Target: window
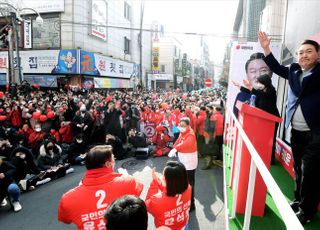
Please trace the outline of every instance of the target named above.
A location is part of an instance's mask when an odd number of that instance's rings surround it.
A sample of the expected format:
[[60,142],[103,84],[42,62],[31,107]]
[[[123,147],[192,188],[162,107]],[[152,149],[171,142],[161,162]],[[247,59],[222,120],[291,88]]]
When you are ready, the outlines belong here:
[[166,66],[165,65],[161,65],[161,72],[164,73],[165,73],[166,70],[165,69]]
[[126,54],[130,54],[130,40],[126,37],[124,37],[124,53]]
[[36,49],[58,48],[60,48],[61,31],[60,30],[60,22],[59,17],[55,17],[53,18],[43,18],[43,24],[37,23],[34,18],[34,20],[32,20],[32,47]]
[[128,20],[130,21],[131,19],[131,6],[126,2],[124,2],[124,17]]

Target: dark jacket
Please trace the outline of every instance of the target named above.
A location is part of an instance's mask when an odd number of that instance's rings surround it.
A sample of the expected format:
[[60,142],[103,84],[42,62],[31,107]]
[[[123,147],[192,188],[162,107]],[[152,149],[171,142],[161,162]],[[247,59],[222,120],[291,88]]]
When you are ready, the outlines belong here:
[[122,131],[120,123],[120,115],[122,114],[120,110],[114,109],[114,110],[110,112],[106,111],[105,114],[104,123],[106,132],[119,137],[122,139],[123,134]]
[[45,149],[45,144],[40,147],[38,159],[37,158],[39,168],[45,170],[49,169],[53,166],[58,166],[58,165],[63,163],[63,160],[61,154],[62,154],[62,150],[60,146],[56,144],[53,150],[53,154],[51,156],[50,152]]
[[[36,165],[33,158],[32,154],[29,149],[26,148],[22,146],[19,146],[13,150],[11,157],[11,163],[16,167],[16,171],[14,175],[14,179],[17,183],[18,182],[26,177],[27,174],[34,174],[36,175],[40,173],[40,171],[38,167]],[[26,157],[25,159],[21,159],[21,158],[14,155],[18,152],[22,152],[25,153]]]
[[267,87],[265,92],[261,90],[252,89],[251,93],[247,88],[242,87],[239,89],[243,92],[250,93],[256,95],[255,104],[256,107],[269,113],[279,117],[280,115],[276,104],[277,96],[275,88],[271,85],[272,86]]
[[286,127],[288,127],[299,104],[301,105],[301,109],[306,122],[309,127],[313,132],[320,133],[320,86],[320,66],[319,62],[311,71],[306,77],[305,76],[301,85],[299,77],[300,78],[302,71],[300,65],[296,63],[294,63],[287,67],[280,65],[278,61],[275,58],[271,52],[269,55],[264,58],[264,60],[271,70],[278,75],[283,78],[288,79],[289,83],[288,100],[286,110]]
[[16,169],[12,164],[4,160],[0,166],[0,173],[4,173],[5,177],[6,178],[0,179],[0,200],[2,201],[7,195],[7,189],[10,184],[13,183],[13,177],[15,173]]
[[240,91],[237,95],[235,100],[233,108],[233,112],[237,119],[238,117],[238,108],[236,106],[237,101],[245,102],[250,100],[250,95],[251,97],[250,91]]

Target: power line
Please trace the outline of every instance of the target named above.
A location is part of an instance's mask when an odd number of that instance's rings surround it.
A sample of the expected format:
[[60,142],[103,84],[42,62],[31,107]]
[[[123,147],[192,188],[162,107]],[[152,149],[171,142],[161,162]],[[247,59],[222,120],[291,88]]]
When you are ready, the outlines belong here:
[[[188,32],[167,31],[165,33],[168,34],[177,34],[182,35],[199,36],[214,37],[225,38],[230,38],[235,39],[239,38],[242,39],[246,39],[250,37],[240,36],[239,36],[232,34],[222,34],[208,33]],[[91,26],[107,28],[116,29],[129,30],[140,31],[140,28],[122,26],[108,25],[94,24],[90,23],[76,22],[65,20],[60,20],[61,24],[70,24],[82,26]],[[158,30],[143,28],[142,29],[143,32],[147,32],[154,33],[152,32],[160,33],[162,33]],[[281,40],[282,35],[268,35],[274,39],[272,40]],[[280,38],[276,38],[279,37],[281,37]]]

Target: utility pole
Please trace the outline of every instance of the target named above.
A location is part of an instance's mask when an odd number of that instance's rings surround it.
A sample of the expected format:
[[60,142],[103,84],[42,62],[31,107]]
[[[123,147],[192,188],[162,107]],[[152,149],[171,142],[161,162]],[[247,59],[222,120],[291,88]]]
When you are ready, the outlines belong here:
[[139,38],[140,37],[139,41],[140,49],[140,63],[139,74],[140,80],[139,78],[141,89],[143,85],[142,78],[142,61],[143,63],[142,58],[142,36],[143,28],[142,30],[143,24],[144,7],[144,0],[141,0],[141,4],[140,19],[140,34]]
[[8,51],[9,67],[9,86],[12,81],[13,83],[14,76],[13,59],[13,53],[12,36],[12,26],[7,27],[9,28],[8,33]]
[[[15,40],[16,56],[17,62],[16,60],[18,71],[18,79],[15,79],[14,83],[15,82],[19,84],[21,84],[22,80],[21,64],[20,61],[19,44],[19,25],[17,23],[17,17],[16,12],[11,12],[12,19],[12,23],[15,34]],[[13,65],[12,67],[14,67]],[[16,74],[15,75],[16,77]]]

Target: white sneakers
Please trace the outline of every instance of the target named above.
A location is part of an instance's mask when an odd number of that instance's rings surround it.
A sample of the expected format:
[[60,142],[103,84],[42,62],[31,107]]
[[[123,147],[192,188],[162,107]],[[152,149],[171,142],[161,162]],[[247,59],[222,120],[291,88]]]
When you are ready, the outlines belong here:
[[[22,208],[21,203],[20,205],[19,201],[15,201],[17,202],[13,202],[12,204],[14,212],[19,212]],[[7,200],[5,199],[7,198],[3,199],[0,205],[2,207],[6,206],[7,204]]]
[[27,189],[27,180],[25,179],[21,180],[20,179],[19,183],[23,191],[26,191]]
[[66,170],[66,174],[68,174],[74,172],[74,168],[70,168]]
[[51,178],[48,178],[41,180],[36,183],[36,186],[41,185],[42,185],[51,181]]
[[12,203],[14,211],[15,212],[17,212],[21,210],[22,208],[22,207],[19,202],[20,201],[17,201]]
[[6,198],[4,198],[1,203],[0,206],[1,207],[5,207],[7,205],[7,201]]

